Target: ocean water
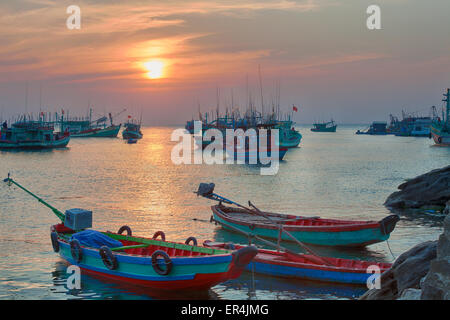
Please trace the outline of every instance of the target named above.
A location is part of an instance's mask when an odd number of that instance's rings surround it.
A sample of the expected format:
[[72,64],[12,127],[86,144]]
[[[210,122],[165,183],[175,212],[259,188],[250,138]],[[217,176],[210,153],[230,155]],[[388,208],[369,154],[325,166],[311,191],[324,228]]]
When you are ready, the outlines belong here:
[[[261,209],[277,212],[345,219],[379,220],[389,214],[382,202],[406,179],[450,164],[450,148],[435,147],[430,139],[424,138],[354,135],[355,131],[364,126],[339,126],[337,133],[311,133],[308,126],[298,126],[303,138],[299,148],[290,150],[280,165],[278,175],[262,176],[258,166],[238,165],[174,165],[170,159],[171,149],[176,143],[169,140],[174,127],[147,127],[143,129],[144,139],[133,145],[128,145],[121,139],[72,139],[67,149],[46,151],[28,151],[0,152],[0,174],[2,179],[10,171],[14,179],[62,211],[69,208],[78,207],[93,210],[95,229],[117,231],[121,225],[129,225],[135,235],[152,236],[157,230],[164,230],[167,240],[184,242],[187,237],[194,236],[202,240],[246,242],[244,237],[223,230],[209,222],[211,201],[198,197],[194,194],[200,182],[215,182],[215,192],[244,204],[250,200]],[[82,290],[70,290],[65,287],[66,264],[53,252],[49,236],[49,227],[58,221],[50,210],[16,187],[1,183],[0,191],[0,299],[152,299],[169,298],[134,287],[127,287],[100,279],[82,275]],[[365,292],[364,287],[286,280],[249,273],[245,273],[238,279],[217,285],[208,292],[181,298],[218,299],[353,299]],[[332,256],[391,262],[400,254],[422,241],[435,240],[442,231],[442,219],[419,214],[402,216],[389,241],[358,250],[339,250],[327,248],[315,248],[320,254]]]

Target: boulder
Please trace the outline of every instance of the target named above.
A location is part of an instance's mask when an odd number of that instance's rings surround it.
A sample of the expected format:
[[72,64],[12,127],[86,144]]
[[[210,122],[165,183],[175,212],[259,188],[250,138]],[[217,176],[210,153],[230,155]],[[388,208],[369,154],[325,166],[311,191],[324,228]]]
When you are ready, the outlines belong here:
[[368,291],[359,299],[363,300],[393,300],[402,296],[404,290],[412,288],[415,289],[420,289],[420,280],[427,275],[430,269],[430,261],[436,258],[436,253],[437,241],[427,241],[416,246],[399,256],[394,263],[391,268],[383,273],[380,280],[381,285],[381,289],[372,289]]
[[435,206],[444,207],[450,199],[450,166],[448,166],[443,168],[434,170],[409,180],[398,186],[399,191],[395,192],[388,197],[384,204],[386,206],[392,208],[406,209],[409,208],[420,208],[426,206]]
[[421,285],[422,291],[421,299],[426,300],[450,300],[450,214],[444,219],[444,233],[440,235],[438,242],[436,259],[431,262],[430,270]]

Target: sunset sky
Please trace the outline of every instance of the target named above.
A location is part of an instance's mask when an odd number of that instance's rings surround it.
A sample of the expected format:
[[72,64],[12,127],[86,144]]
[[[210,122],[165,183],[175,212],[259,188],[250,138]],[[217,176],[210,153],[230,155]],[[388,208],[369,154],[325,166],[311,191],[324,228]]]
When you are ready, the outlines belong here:
[[[238,107],[245,110],[247,76],[256,104],[260,108],[258,65],[261,69],[264,102],[270,104],[280,83],[282,108],[288,112],[294,103],[300,108],[294,119],[301,124],[333,117],[338,123],[366,123],[376,120],[388,120],[389,113],[400,115],[402,108],[427,114],[431,105],[441,106],[442,93],[450,84],[450,0],[423,1],[419,0],[343,0],[267,1],[253,0],[227,1],[173,1],[15,0],[1,0],[0,8],[0,117],[7,118],[26,111],[26,87],[28,91],[27,111],[38,113],[41,103],[43,111],[70,110],[71,115],[85,115],[90,102],[96,115],[109,111],[115,113],[125,108],[135,116],[143,109],[145,125],[182,124],[198,114],[198,102],[203,113],[216,107],[216,87],[220,88],[220,106],[231,106],[231,92]],[[366,8],[374,3],[381,7],[381,30],[367,30],[366,25]],[[81,30],[69,30],[66,26],[68,5],[78,5],[81,9]]]

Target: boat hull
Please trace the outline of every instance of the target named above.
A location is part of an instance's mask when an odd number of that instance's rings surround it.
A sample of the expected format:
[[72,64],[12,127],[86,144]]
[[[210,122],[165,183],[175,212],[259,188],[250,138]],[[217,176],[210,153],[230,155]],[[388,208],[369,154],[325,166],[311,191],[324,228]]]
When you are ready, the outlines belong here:
[[300,144],[302,137],[302,136],[299,132],[295,132],[290,134],[289,138],[283,139],[285,138],[281,138],[280,141],[279,146],[282,148],[296,148]]
[[335,126],[331,127],[318,129],[316,128],[311,128],[311,131],[314,132],[336,132],[337,126],[336,124]]
[[0,140],[0,150],[22,149],[31,150],[45,149],[64,148],[67,146],[70,140],[70,136],[66,136],[60,139],[52,141],[29,141],[15,142]]
[[123,139],[142,139],[143,135],[141,133],[132,131],[126,131],[126,130],[122,132],[122,135]]
[[450,146],[450,134],[444,135],[446,134],[442,134],[442,132],[433,128],[432,127],[431,134],[431,135],[436,145],[443,146]]
[[102,129],[94,129],[80,132],[71,134],[71,137],[79,138],[98,137],[112,138],[117,137],[121,127],[121,125],[117,125],[119,126],[112,126]]
[[[327,257],[327,260],[336,264],[336,266],[332,266],[321,264],[310,263],[304,260],[300,262],[301,256],[310,257],[314,257],[309,255],[299,255],[300,259],[296,259],[290,255],[283,252],[278,252],[273,250],[259,249],[257,255],[246,268],[247,271],[276,277],[300,279],[315,281],[338,283],[351,284],[366,285],[368,279],[373,273],[367,271],[367,267],[375,265],[380,269],[380,273],[387,270],[391,265],[387,263],[380,263],[364,261],[345,259],[331,258]],[[223,247],[223,244],[218,244],[218,247]],[[236,248],[242,247],[237,244]]]
[[[84,272],[121,282],[130,283],[157,290],[167,291],[182,290],[205,290],[217,284],[227,280],[237,278],[241,274],[245,267],[256,254],[256,250],[252,253],[246,253],[237,258],[239,251],[227,254],[221,254],[208,256],[176,257],[171,257],[172,265],[172,269],[169,275],[161,275],[156,272],[152,266],[152,260],[150,256],[145,256],[134,254],[123,254],[118,252],[114,254],[118,263],[117,269],[111,270],[106,267],[103,262],[98,249],[85,247],[81,247],[82,257],[80,262],[76,262],[72,257],[71,250],[69,243],[58,238],[60,256],[71,265],[78,265]],[[244,265],[237,265],[237,260],[244,261]],[[158,258],[158,264],[163,265],[162,260]]]
[[[284,225],[283,228],[291,234],[296,239],[301,242],[315,245],[326,246],[361,247],[384,241],[388,239],[399,217],[393,215],[386,218],[392,220],[385,223],[372,221],[357,223],[348,221],[348,224],[341,223],[335,226],[302,226]],[[245,221],[231,218],[222,212],[217,206],[212,206],[213,220],[222,225],[222,227],[233,232],[233,228],[238,229],[244,232],[254,234],[265,238],[278,239],[279,235],[279,230],[277,226],[270,224],[255,223],[250,221]],[[293,241],[284,231],[281,235],[281,240],[288,241]]]

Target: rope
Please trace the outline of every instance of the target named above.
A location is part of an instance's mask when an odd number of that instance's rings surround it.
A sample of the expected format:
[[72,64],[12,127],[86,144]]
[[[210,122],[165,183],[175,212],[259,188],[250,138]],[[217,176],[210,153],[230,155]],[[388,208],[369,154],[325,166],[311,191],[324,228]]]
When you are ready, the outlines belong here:
[[392,251],[390,247],[389,240],[386,240],[387,245],[389,250],[391,254],[395,261],[396,258]]

